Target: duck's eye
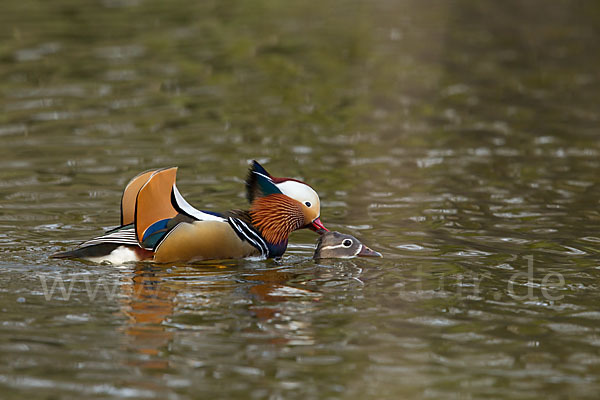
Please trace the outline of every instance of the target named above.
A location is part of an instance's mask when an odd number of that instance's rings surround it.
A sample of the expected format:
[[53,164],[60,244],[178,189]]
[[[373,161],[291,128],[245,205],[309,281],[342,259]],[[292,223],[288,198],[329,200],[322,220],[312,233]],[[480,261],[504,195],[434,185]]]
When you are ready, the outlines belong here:
[[350,247],[352,244],[352,240],[348,239],[344,240],[342,244],[346,247]]
[[311,203],[307,201],[304,203],[307,207],[311,208],[309,207],[311,207]]

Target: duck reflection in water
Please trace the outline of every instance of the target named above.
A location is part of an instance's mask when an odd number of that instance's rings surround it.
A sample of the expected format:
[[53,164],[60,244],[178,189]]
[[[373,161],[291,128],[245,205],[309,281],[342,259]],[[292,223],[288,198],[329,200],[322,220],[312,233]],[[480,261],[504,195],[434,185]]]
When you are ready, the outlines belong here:
[[[206,263],[170,268],[145,263],[136,265],[133,275],[123,279],[121,286],[121,312],[129,318],[122,330],[128,339],[125,347],[141,356],[138,366],[151,369],[169,368],[167,358],[161,356],[162,349],[167,349],[174,336],[174,331],[164,323],[177,314],[177,296],[187,293],[201,294],[206,302],[199,306],[211,306],[206,295],[236,293],[237,296],[250,297],[248,312],[260,321],[269,323],[260,328],[270,330],[270,343],[301,343],[310,342],[312,337],[310,319],[306,318],[308,311],[317,305],[321,298],[319,281],[336,279],[336,275],[348,276],[348,271],[314,269],[295,272],[295,266],[280,268],[240,269],[237,261],[222,264]],[[367,257],[381,257],[380,253],[370,249],[353,236],[336,232],[328,232],[319,238],[313,259]],[[290,315],[297,306],[303,304],[301,315]],[[289,311],[286,306],[290,301],[295,305]],[[246,290],[238,290],[244,285],[239,282],[247,282]],[[199,277],[190,285],[189,277]]]
[[163,369],[168,367],[167,358],[160,357],[161,349],[165,349],[173,338],[173,332],[167,330],[163,322],[174,313],[175,305],[175,299],[177,292],[164,279],[165,269],[144,264],[136,265],[133,275],[125,277],[120,285],[121,303],[121,311],[127,318],[127,323],[121,328],[127,339],[125,346],[129,350],[140,355],[139,362],[133,362],[138,366],[150,369]]
[[[212,332],[213,328],[239,330],[240,334],[261,335],[270,344],[301,343],[305,344],[313,341],[312,323],[306,317],[321,298],[321,293],[289,282],[298,280],[301,275],[288,270],[273,269],[273,264],[267,269],[255,269],[241,268],[236,262],[220,264],[183,265],[168,268],[147,264],[137,264],[131,274],[124,277],[120,285],[120,313],[127,317],[119,329],[123,334],[123,348],[134,357],[128,357],[127,364],[150,370],[164,370],[171,367],[168,354],[177,333],[175,326],[182,327],[189,324],[191,329],[199,328],[194,324],[215,324],[207,315],[218,316],[218,324],[206,328]],[[236,312],[236,304],[242,304],[243,313]],[[201,360],[209,355],[197,354]],[[298,314],[300,304],[303,311]],[[249,323],[254,320],[260,324]],[[228,302],[229,306],[223,307]]]

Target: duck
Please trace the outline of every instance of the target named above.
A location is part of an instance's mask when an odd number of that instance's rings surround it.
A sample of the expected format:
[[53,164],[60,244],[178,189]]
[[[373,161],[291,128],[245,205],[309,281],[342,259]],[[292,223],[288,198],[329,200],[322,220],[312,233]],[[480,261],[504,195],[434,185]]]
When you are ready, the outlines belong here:
[[53,258],[77,258],[95,262],[122,263],[136,261],[147,261],[161,263],[230,259],[257,257],[264,259],[281,257],[286,250],[290,233],[300,229],[309,229],[321,235],[329,230],[320,221],[320,199],[316,191],[306,183],[296,179],[275,177],[268,173],[264,167],[255,160],[251,164],[245,183],[247,200],[250,204],[249,209],[235,209],[220,213],[196,209],[185,200],[176,186],[177,167],[149,170],[141,173],[129,181],[122,194],[120,226],[82,243],[73,250],[52,254]]
[[319,237],[313,258],[315,259],[338,258],[369,257],[383,257],[382,254],[369,248],[353,236],[348,234],[344,234],[336,231],[326,231]]

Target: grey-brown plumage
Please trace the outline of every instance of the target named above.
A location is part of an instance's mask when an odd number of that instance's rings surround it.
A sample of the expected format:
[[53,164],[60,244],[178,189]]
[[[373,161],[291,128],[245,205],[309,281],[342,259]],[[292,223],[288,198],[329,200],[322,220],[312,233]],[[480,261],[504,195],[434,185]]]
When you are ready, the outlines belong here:
[[329,258],[352,258],[357,256],[362,257],[382,257],[381,253],[373,250],[363,244],[353,236],[335,231],[330,231],[321,235],[318,240],[316,249],[314,255],[314,259]]

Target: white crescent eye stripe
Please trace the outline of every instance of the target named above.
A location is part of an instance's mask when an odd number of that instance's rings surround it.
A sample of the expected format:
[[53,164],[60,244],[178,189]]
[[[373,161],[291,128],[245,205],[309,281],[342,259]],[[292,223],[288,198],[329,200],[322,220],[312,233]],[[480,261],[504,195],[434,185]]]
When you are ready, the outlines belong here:
[[340,244],[338,245],[334,245],[321,247],[322,250],[328,250],[340,248],[348,248]]
[[[332,245],[321,247],[322,250],[327,250],[341,248],[349,248],[349,246],[344,246],[343,244],[340,244],[336,245]],[[360,246],[359,250],[359,252],[362,247],[362,244],[361,247]]]
[[[321,250],[331,250],[341,248],[347,248],[345,249],[349,248],[343,245],[344,244],[340,244],[338,245],[333,245],[321,247]],[[353,256],[349,256],[349,258],[358,255],[362,250],[364,246],[364,245],[361,244],[360,246],[354,254]]]

